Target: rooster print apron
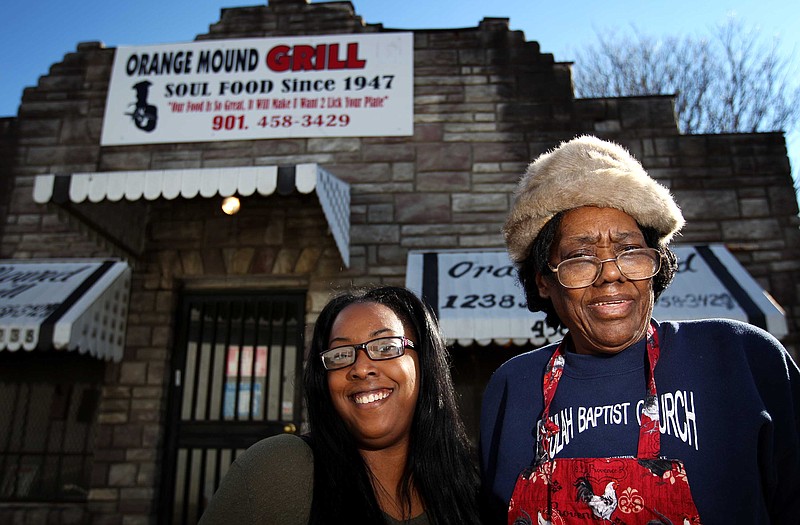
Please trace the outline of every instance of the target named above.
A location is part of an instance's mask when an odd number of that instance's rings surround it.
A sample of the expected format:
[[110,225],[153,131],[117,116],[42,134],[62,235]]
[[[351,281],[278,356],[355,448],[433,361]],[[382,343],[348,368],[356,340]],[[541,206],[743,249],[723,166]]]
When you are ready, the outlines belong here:
[[700,519],[690,492],[687,474],[681,461],[660,458],[660,440],[658,400],[654,372],[660,353],[657,332],[651,323],[647,333],[647,392],[641,415],[637,457],[582,458],[549,458],[549,442],[560,430],[550,417],[550,407],[563,372],[565,346],[562,341],[548,363],[543,382],[544,406],[536,456],[533,465],[525,469],[519,476],[509,505],[508,525],[552,525],[594,523],[665,525],[700,525]]

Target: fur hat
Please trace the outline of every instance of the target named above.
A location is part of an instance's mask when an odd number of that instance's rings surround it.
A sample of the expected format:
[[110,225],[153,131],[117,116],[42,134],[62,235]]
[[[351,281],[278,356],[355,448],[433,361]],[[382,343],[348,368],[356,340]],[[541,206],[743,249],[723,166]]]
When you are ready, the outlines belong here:
[[668,190],[649,176],[638,161],[625,149],[619,145],[586,135],[563,143],[557,148],[540,156],[530,164],[515,193],[515,201],[503,228],[503,232],[509,254],[515,263],[520,263],[527,257],[531,245],[544,225],[557,213],[582,206],[609,207],[619,209],[634,218],[642,227],[651,227],[660,233],[660,244],[667,244],[685,223],[684,218]]

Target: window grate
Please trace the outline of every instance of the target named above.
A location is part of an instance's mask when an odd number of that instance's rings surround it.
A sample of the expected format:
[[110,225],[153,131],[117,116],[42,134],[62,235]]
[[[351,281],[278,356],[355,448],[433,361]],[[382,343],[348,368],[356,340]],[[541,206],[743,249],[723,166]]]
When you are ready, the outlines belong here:
[[0,501],[13,502],[62,502],[85,501],[89,490],[92,461],[94,428],[104,365],[98,360],[79,356],[53,357],[50,353],[35,352],[1,356],[0,365],[0,428],[8,430],[0,434]]
[[165,500],[172,502],[161,519],[166,523],[196,523],[235,457],[260,439],[300,426],[301,413],[299,383],[302,360],[305,294],[300,293],[278,294],[188,294],[183,298],[173,359],[173,384],[171,399],[168,460],[171,479],[165,483]]

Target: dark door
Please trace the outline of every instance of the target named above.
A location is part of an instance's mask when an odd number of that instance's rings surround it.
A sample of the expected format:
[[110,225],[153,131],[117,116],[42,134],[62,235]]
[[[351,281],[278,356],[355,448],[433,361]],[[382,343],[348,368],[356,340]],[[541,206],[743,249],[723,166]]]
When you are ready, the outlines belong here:
[[195,524],[236,456],[261,438],[285,432],[295,432],[301,421],[301,372],[303,353],[304,293],[217,294],[193,293],[184,295],[179,311],[176,342],[173,358],[168,427],[164,463],[164,483],[162,488],[161,523]]
[[493,373],[501,364],[515,356],[531,349],[517,346],[500,346],[493,343],[487,346],[482,346],[475,344],[468,346],[457,345],[450,348],[453,382],[458,396],[460,413],[464,422],[468,436],[473,446],[477,449],[479,437],[481,405],[484,391]]

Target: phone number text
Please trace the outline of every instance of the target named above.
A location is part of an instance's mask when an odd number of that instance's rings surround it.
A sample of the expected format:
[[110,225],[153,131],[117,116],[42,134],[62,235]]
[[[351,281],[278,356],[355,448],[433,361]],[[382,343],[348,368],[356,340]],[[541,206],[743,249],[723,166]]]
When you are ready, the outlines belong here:
[[[289,115],[275,115],[260,117],[254,124],[260,128],[321,127],[345,127],[349,125],[351,120],[349,114],[306,114],[301,116]],[[249,130],[248,119],[243,115],[213,115],[211,123],[211,127],[213,131]]]

